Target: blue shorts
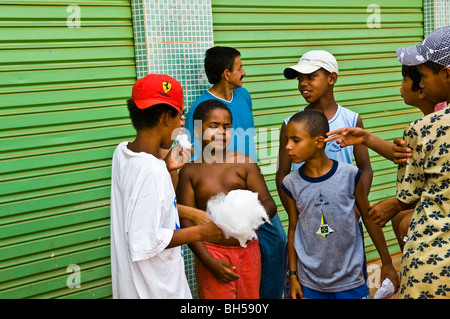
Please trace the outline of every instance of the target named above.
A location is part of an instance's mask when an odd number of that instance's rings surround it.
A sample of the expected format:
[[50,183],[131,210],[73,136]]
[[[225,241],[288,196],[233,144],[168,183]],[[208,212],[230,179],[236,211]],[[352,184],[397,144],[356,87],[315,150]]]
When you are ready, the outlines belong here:
[[369,290],[367,284],[364,284],[359,287],[345,291],[339,292],[332,292],[334,293],[326,292],[322,292],[315,290],[302,286],[303,295],[305,299],[370,299],[370,295]]
[[265,222],[257,231],[261,254],[261,273],[260,296],[261,299],[282,299],[284,283],[284,279],[286,275],[285,266],[285,258],[287,237],[278,215],[277,213],[271,220],[271,225]]

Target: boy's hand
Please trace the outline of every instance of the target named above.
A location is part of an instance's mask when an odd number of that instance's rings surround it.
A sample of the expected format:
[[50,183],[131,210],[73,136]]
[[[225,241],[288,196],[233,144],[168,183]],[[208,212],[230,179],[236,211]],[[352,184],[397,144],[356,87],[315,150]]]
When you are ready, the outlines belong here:
[[394,152],[394,156],[395,158],[393,162],[396,164],[402,164],[406,162],[407,158],[412,157],[412,150],[408,147],[404,147],[405,141],[399,138],[395,138],[393,141],[394,145],[395,144],[392,148]]
[[394,287],[394,292],[395,294],[398,290],[400,283],[399,275],[391,263],[389,266],[386,266],[382,265],[381,272],[380,283],[382,283],[383,282],[385,278],[389,278],[392,283]]
[[177,170],[183,166],[190,160],[191,156],[194,152],[192,147],[189,149],[185,149],[181,147],[180,143],[175,144],[165,158],[166,165],[169,172],[173,170]]
[[291,276],[290,277],[290,295],[291,299],[304,299],[304,297],[302,289],[297,277]]
[[369,210],[368,214],[372,219],[375,223],[382,227],[397,214],[401,209],[396,198],[389,198],[380,201],[370,206],[370,210]]
[[215,277],[219,282],[225,284],[238,279],[241,277],[233,271],[236,267],[229,263],[225,261],[220,259],[212,258],[208,264],[208,268]]
[[347,146],[361,144],[363,144],[365,136],[365,130],[359,127],[345,127],[328,132],[326,136],[332,136],[325,139],[324,141],[327,142],[334,140],[339,144],[341,148]]
[[216,242],[220,242],[224,237],[223,238],[223,233],[222,231],[217,225],[210,221],[208,223],[198,226],[201,233],[202,241],[212,242],[212,243]]

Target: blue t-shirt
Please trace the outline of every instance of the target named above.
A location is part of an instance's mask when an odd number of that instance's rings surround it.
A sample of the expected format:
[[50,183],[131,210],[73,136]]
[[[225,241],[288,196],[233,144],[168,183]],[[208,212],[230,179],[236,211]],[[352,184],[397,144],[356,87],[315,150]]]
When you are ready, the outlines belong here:
[[[244,87],[234,89],[231,101],[227,101],[215,96],[207,90],[198,98],[196,100],[189,109],[186,118],[185,126],[189,133],[191,143],[193,143],[194,153],[193,159],[197,159],[200,155],[202,150],[200,141],[193,135],[194,127],[193,114],[196,108],[201,102],[212,99],[218,100],[224,103],[231,111],[233,119],[232,124],[233,134],[233,138],[227,149],[233,150],[248,155],[257,162],[256,141],[255,143],[256,133],[252,110],[252,103],[250,94]],[[199,131],[201,132],[201,126]]]

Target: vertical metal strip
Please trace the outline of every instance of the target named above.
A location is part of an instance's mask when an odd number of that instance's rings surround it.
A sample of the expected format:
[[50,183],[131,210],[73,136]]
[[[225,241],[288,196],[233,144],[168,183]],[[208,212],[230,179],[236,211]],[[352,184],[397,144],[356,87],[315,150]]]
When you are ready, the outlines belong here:
[[[204,91],[210,87],[204,72],[204,54],[206,50],[214,45],[213,36],[211,4],[211,0],[171,0],[167,1],[147,0],[132,0],[133,22],[135,41],[137,76],[140,78],[150,73],[161,73],[170,75],[179,81],[183,87],[185,107],[189,107]],[[196,288],[194,266],[194,256],[186,245],[184,254],[186,269],[186,274],[194,297],[196,297]]]

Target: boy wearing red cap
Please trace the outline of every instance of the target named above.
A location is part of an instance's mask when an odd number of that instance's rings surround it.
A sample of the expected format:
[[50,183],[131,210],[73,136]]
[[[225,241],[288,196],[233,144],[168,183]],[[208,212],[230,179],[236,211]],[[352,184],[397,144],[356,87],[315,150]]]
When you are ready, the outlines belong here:
[[[161,159],[160,151],[171,147],[180,125],[183,108],[183,93],[181,85],[174,79],[166,75],[151,74],[135,82],[131,98],[127,103],[132,123],[137,132],[134,142],[125,141],[119,144],[114,153],[112,163],[111,204],[111,265],[113,298],[192,298],[188,283],[185,275],[182,245],[202,240],[216,241],[222,239],[222,232],[212,222],[186,229],[180,229],[175,193],[169,171],[180,168],[186,162],[177,163],[176,155],[180,156],[180,146],[175,146],[165,159]],[[184,160],[188,159],[191,154],[184,154]]]

